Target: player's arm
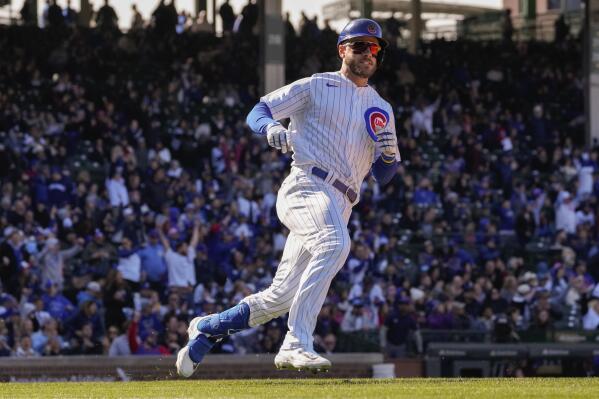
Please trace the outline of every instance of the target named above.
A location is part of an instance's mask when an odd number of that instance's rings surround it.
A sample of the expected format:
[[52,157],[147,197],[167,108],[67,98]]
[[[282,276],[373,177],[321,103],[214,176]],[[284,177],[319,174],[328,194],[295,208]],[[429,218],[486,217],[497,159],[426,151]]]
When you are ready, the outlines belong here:
[[246,118],[246,122],[252,131],[258,134],[263,135],[267,135],[267,129],[268,125],[273,124],[281,124],[274,120],[272,113],[266,102],[260,101],[255,105]]
[[290,117],[295,114],[302,112],[306,109],[310,101],[310,78],[305,78],[292,83],[263,96],[248,115],[245,121],[253,131],[258,134],[266,135],[269,145],[280,150],[284,153],[289,149],[288,131],[277,121]]
[[389,160],[391,161],[386,161],[384,155],[381,155],[373,165],[372,169],[372,173],[378,183],[382,185],[386,185],[393,177],[396,173],[398,168],[398,162],[394,159]]
[[393,113],[390,113],[391,117],[387,127],[376,131],[377,139],[375,150],[375,160],[372,167],[372,173],[379,184],[384,185],[391,180],[396,173],[398,168],[398,163],[402,160],[398,148]]
[[254,106],[254,107],[247,117],[246,122],[251,129],[256,133],[262,135],[266,135],[268,143],[270,146],[281,150],[281,152],[286,153],[290,147],[288,137],[288,133],[287,129],[274,119],[269,107],[266,103],[261,101]]

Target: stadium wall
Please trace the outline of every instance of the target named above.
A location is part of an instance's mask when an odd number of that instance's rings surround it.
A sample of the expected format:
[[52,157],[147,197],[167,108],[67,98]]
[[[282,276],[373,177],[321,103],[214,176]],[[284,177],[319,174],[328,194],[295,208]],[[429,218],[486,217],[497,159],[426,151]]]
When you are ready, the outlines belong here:
[[[175,357],[149,356],[127,356],[117,357],[95,356],[60,356],[56,357],[32,358],[8,358],[0,359],[0,382],[58,381],[112,381],[176,379]],[[276,370],[273,365],[274,354],[261,354],[257,355],[208,355],[194,378],[201,379],[228,379],[313,377],[312,373]],[[328,354],[334,366],[329,373],[316,375],[320,377],[343,378],[373,377],[373,365],[384,363],[383,355],[379,353]],[[411,360],[404,362],[406,367],[396,363],[396,370],[400,370],[399,376],[421,376],[423,368],[420,360]]]

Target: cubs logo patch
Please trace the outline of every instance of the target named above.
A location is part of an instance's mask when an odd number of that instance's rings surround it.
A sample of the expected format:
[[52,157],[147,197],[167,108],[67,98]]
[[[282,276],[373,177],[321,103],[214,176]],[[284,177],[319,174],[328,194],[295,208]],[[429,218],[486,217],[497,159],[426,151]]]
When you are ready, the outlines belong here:
[[375,107],[369,107],[365,112],[364,117],[365,121],[366,129],[373,141],[377,141],[376,131],[385,128],[387,125],[389,120],[389,116],[387,112],[381,108]]
[[368,32],[371,34],[375,34],[376,32],[376,26],[373,24],[369,24],[367,27]]

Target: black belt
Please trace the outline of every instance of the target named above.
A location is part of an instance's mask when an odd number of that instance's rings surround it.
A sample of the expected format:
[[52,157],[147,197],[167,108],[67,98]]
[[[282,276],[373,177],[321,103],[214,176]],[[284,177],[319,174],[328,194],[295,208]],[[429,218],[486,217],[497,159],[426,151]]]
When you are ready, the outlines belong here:
[[[332,184],[333,188],[334,187],[348,197],[351,203],[355,202],[357,197],[357,193],[351,188],[336,178]],[[312,174],[322,179],[322,180],[326,180],[327,176],[328,176],[328,172],[318,167],[314,166],[311,171]]]

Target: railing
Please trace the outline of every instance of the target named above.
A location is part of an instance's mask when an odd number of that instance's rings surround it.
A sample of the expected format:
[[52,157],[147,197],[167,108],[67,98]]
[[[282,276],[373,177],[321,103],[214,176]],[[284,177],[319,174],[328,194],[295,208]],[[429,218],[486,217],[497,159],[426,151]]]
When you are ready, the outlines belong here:
[[[489,20],[482,17],[473,17],[467,21],[458,21],[457,26],[445,25],[426,29],[423,33],[423,39],[428,40],[444,38],[448,40],[454,40],[458,38],[481,41],[490,40],[501,40],[503,34],[502,19]],[[513,39],[517,41],[531,40],[550,41],[554,39],[554,23],[561,13],[558,12],[547,12],[549,13],[540,14],[534,19],[528,19],[520,16],[511,18],[514,28]],[[583,25],[583,14],[579,11],[573,11],[564,14],[565,20],[569,27],[571,35],[577,35],[580,31]]]

